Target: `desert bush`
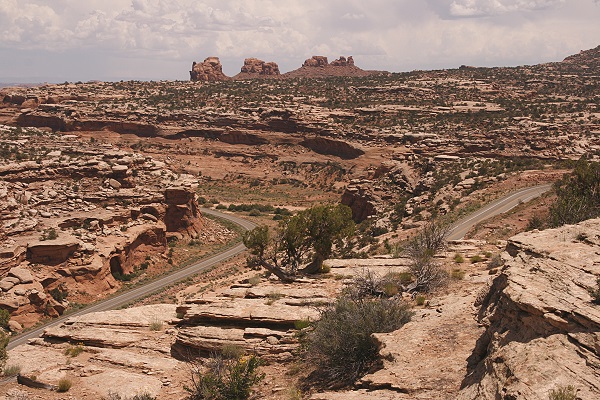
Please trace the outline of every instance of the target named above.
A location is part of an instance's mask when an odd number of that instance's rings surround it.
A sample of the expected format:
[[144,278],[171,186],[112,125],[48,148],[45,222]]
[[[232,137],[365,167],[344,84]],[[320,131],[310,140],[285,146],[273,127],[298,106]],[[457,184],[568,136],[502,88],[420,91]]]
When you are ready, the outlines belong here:
[[560,386],[556,389],[551,390],[549,393],[549,400],[576,400],[577,396],[577,391],[574,386],[570,385],[566,386]]
[[72,386],[72,382],[70,379],[66,378],[61,378],[58,383],[57,390],[59,392],[67,392]]
[[10,329],[9,328],[10,314],[8,310],[4,309],[0,309],[0,328],[6,330]]
[[464,262],[464,258],[461,254],[457,253],[456,252],[453,258],[454,262],[458,263],[462,263]]
[[481,262],[485,259],[479,255],[475,255],[469,258],[471,263],[476,263]]
[[317,367],[310,377],[323,386],[344,385],[349,385],[366,372],[378,358],[378,347],[371,337],[372,333],[383,332],[390,332],[398,329],[410,320],[412,313],[408,304],[402,301],[394,299],[370,298],[357,299],[346,296],[342,296],[335,302],[327,306],[321,310],[321,318],[313,324],[314,328],[306,337],[306,360]]
[[416,296],[415,297],[415,301],[416,305],[421,306],[425,305],[426,297],[422,295],[418,295]]
[[429,292],[445,284],[448,276],[447,272],[435,261],[434,256],[446,248],[446,237],[449,231],[449,225],[442,221],[433,220],[428,223],[414,236],[409,240],[404,248],[404,252],[411,260],[410,270],[415,280],[410,286],[409,291],[414,292]]
[[160,319],[155,317],[155,318],[152,319],[149,324],[149,329],[152,331],[159,331],[162,329],[163,323]]
[[6,366],[3,371],[3,375],[6,376],[15,376],[21,373],[21,366],[16,364],[12,364],[7,366]]
[[461,269],[453,269],[450,274],[451,278],[456,280],[460,280],[464,279],[465,273],[465,271]]
[[577,163],[572,173],[565,176],[553,186],[558,197],[555,202],[550,208],[550,218],[552,226],[559,226],[567,224],[574,224],[581,221],[599,216],[600,214],[600,164],[596,162],[580,159]]
[[67,356],[72,357],[76,357],[84,351],[84,346],[81,342],[76,345],[71,345],[65,349],[64,354]]
[[540,230],[544,228],[545,226],[545,222],[543,218],[538,215],[534,215],[529,219],[528,224],[526,230],[529,231],[536,229]]
[[192,364],[192,373],[190,385],[183,388],[190,393],[190,400],[245,400],[250,397],[253,386],[263,380],[265,375],[257,371],[262,361],[257,357],[253,355],[248,357],[226,358],[221,354],[212,358],[208,364],[208,369],[198,363]]
[[0,370],[3,370],[4,367],[8,358],[8,354],[6,348],[9,342],[9,337],[3,329],[0,329]]

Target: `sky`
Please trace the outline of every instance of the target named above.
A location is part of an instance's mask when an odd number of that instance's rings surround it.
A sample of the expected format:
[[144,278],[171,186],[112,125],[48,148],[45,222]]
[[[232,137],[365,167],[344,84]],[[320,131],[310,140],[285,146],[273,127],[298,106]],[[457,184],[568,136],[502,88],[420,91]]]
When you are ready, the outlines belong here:
[[600,45],[600,0],[0,0],[0,82],[52,82],[100,80],[188,80],[192,62],[215,56],[220,57],[225,74],[233,75],[239,72],[245,58],[254,57],[278,63],[283,73],[300,67],[304,60],[314,55],[323,55],[332,60],[342,55],[354,57],[356,65],[362,68],[396,72],[460,67],[464,64],[476,66],[514,66],[563,60],[566,56]]

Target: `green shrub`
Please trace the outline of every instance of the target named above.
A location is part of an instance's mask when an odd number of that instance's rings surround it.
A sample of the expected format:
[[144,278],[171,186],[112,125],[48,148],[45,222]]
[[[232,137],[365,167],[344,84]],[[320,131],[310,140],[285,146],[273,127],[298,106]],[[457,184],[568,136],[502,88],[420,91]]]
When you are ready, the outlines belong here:
[[464,258],[461,254],[457,253],[456,253],[453,258],[454,262],[458,263],[462,263],[464,262]]
[[343,296],[321,310],[321,319],[313,323],[314,329],[306,338],[307,360],[317,368],[311,375],[312,379],[325,386],[329,386],[341,384],[347,385],[351,384],[368,370],[378,358],[378,347],[370,336],[377,332],[390,332],[398,329],[411,319],[412,314],[407,303],[394,299],[370,298],[357,299]]
[[300,330],[304,329],[310,326],[311,322],[308,320],[296,320],[295,322],[294,320],[294,325],[295,329]]
[[416,305],[421,306],[425,305],[426,297],[422,295],[418,295],[415,297],[415,301]]
[[76,345],[70,345],[64,352],[65,355],[71,357],[76,357],[80,354],[85,350],[84,345],[80,343]]
[[485,259],[479,255],[475,255],[470,258],[470,262],[472,263],[476,263],[481,262]]
[[243,357],[232,359],[228,359],[222,356],[215,356],[210,360],[207,371],[198,364],[194,365],[192,369],[191,385],[183,388],[190,393],[189,400],[245,400],[250,398],[252,387],[264,379],[265,375],[257,371],[262,362],[259,358],[253,355],[248,357]]
[[466,272],[460,269],[453,269],[450,275],[452,279],[459,280],[460,280],[464,279],[465,273]]
[[58,383],[57,391],[60,392],[66,392],[72,387],[72,383],[70,379],[66,378],[61,378]]
[[1,328],[5,330],[9,330],[10,313],[5,309],[0,309],[0,328]]
[[556,389],[551,390],[549,394],[549,400],[576,400],[577,396],[577,391],[574,386],[570,385],[566,386],[560,386]]
[[157,318],[153,318],[152,321],[150,321],[149,325],[149,329],[152,331],[159,331],[161,330],[163,326],[163,322],[159,319]]
[[9,365],[4,368],[3,373],[4,376],[15,376],[21,373],[21,367],[20,365],[12,364],[14,365]]
[[550,218],[552,226],[559,226],[567,224],[573,224],[588,219],[600,216],[600,164],[596,162],[586,160],[582,158],[577,163],[572,173],[565,176],[553,186],[558,197],[555,202],[550,208]]

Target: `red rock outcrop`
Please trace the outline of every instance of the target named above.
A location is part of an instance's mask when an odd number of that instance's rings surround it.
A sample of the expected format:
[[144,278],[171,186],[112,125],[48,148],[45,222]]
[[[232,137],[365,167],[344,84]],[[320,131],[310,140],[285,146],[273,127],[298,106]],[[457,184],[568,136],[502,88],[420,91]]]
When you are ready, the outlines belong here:
[[370,188],[371,184],[367,182],[360,183],[362,184],[355,183],[351,184],[345,191],[342,196],[341,203],[351,208],[352,212],[352,217],[355,222],[359,223],[370,217],[368,216],[376,215],[378,211],[377,205],[381,203],[381,199],[378,199]]
[[79,241],[68,239],[65,240],[59,239],[56,240],[37,242],[30,244],[27,248],[27,258],[30,262],[48,265],[56,265],[65,262],[79,247]]
[[317,153],[327,155],[334,155],[344,159],[354,159],[364,154],[365,152],[343,141],[330,139],[319,137],[313,138],[306,138],[299,144],[314,151]]
[[305,61],[302,66],[305,67],[325,67],[328,65],[328,61],[327,57],[323,56],[313,56],[309,59],[305,60]]
[[347,58],[343,57],[342,55],[339,59],[335,60],[330,63],[331,66],[338,66],[342,67],[349,66],[354,66],[354,61],[352,55]]
[[236,79],[247,79],[263,77],[271,77],[280,75],[280,71],[278,65],[274,62],[266,62],[262,60],[255,58],[248,58],[244,60],[244,64],[241,68],[241,72],[233,78]]
[[202,217],[198,209],[198,205],[196,201],[194,193],[181,187],[175,188],[167,188],[165,191],[165,201],[167,208],[165,213],[164,220],[166,226],[167,232],[178,232],[186,234],[192,237],[196,235],[201,231],[203,224]]
[[230,78],[225,75],[222,70],[222,66],[220,61],[218,57],[208,57],[201,63],[193,62],[192,66],[192,70],[190,72],[190,80],[193,81],[209,82],[230,80]]

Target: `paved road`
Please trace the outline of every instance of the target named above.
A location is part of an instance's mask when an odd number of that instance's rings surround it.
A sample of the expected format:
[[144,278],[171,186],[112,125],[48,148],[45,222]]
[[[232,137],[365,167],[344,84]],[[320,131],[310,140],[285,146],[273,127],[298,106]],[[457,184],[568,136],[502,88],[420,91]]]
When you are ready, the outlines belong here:
[[[240,243],[234,247],[169,275],[106,300],[102,301],[71,314],[59,318],[45,325],[18,336],[11,340],[7,347],[9,350],[41,335],[46,328],[60,324],[69,318],[92,312],[105,311],[117,308],[154,293],[158,292],[168,286],[199,273],[220,263],[227,259],[239,254],[245,250],[244,245]],[[472,214],[455,223],[451,229],[448,238],[450,240],[462,239],[469,229],[476,224],[488,218],[508,211],[517,205],[539,196],[550,189],[552,185],[548,184],[523,189],[493,202]],[[200,209],[203,213],[221,217],[237,224],[248,230],[252,229],[257,225],[249,221],[229,214],[225,214],[209,209]]]
[[471,228],[478,223],[496,215],[509,211],[520,203],[528,201],[541,195],[551,189],[551,183],[522,189],[495,201],[487,205],[475,212],[467,216],[453,224],[448,236],[448,240],[455,240],[462,239]]
[[[232,257],[241,253],[245,250],[245,246],[241,243],[209,258],[191,265],[159,279],[106,300],[101,301],[95,304],[65,316],[59,318],[24,334],[17,336],[10,341],[7,347],[8,350],[25,343],[29,340],[40,336],[46,328],[60,324],[69,318],[92,312],[104,311],[118,308],[139,299],[160,291],[166,287],[171,285],[212,267]],[[247,230],[252,229],[257,225],[249,221],[232,215],[225,214],[209,209],[200,209],[204,214],[208,214],[220,217],[235,223]]]

